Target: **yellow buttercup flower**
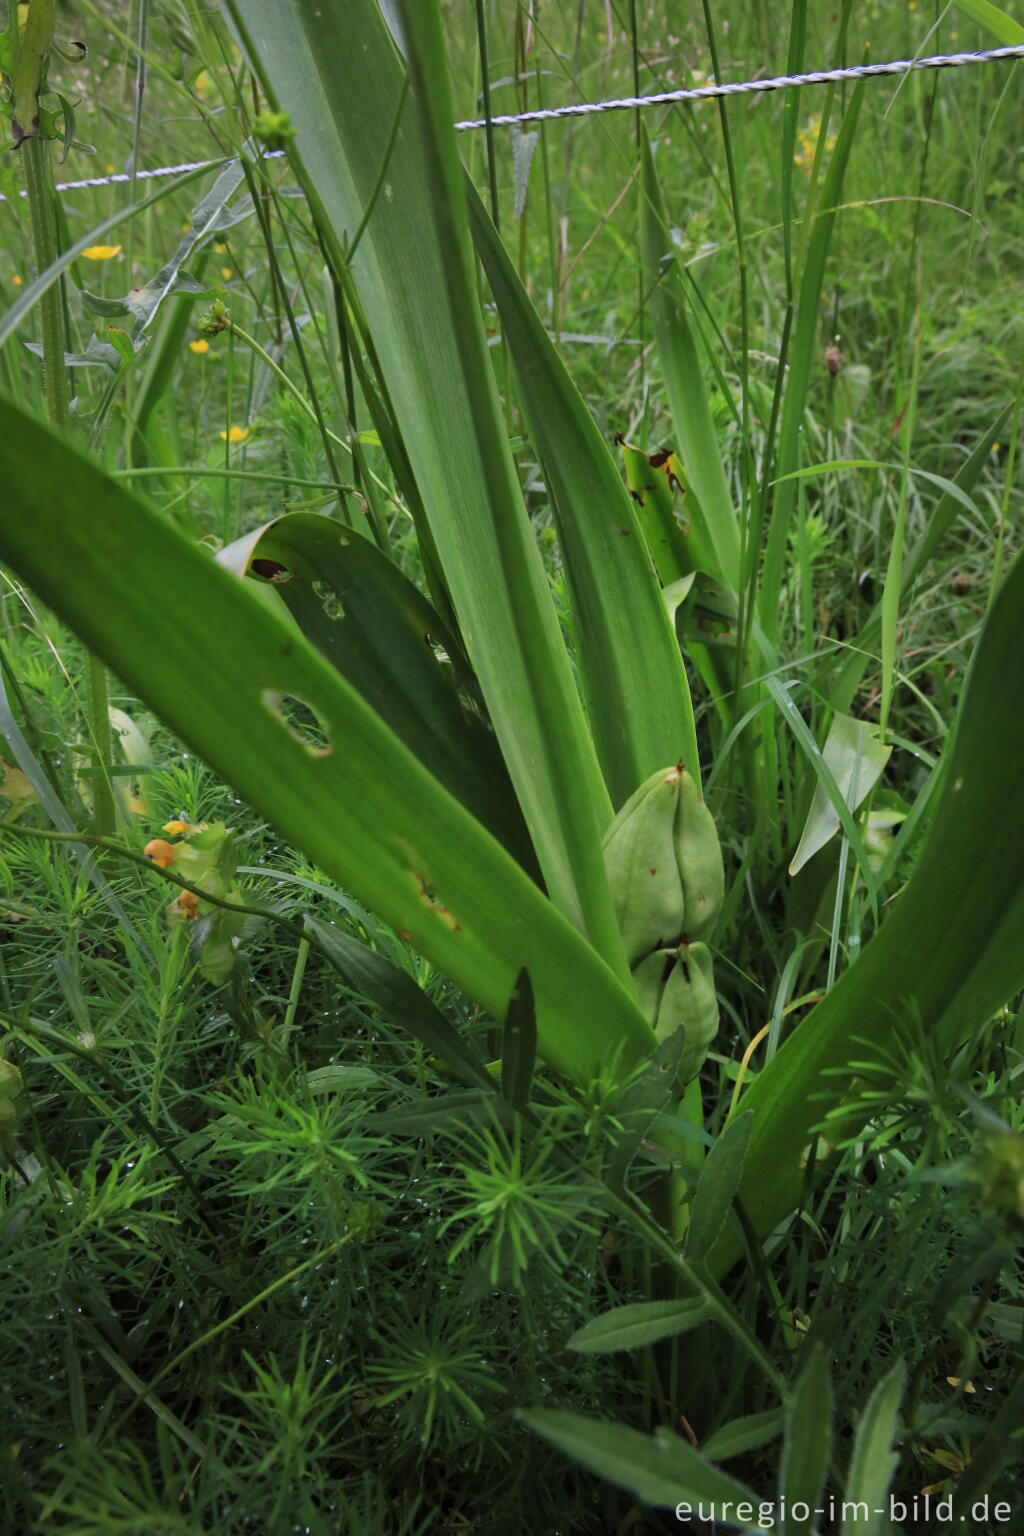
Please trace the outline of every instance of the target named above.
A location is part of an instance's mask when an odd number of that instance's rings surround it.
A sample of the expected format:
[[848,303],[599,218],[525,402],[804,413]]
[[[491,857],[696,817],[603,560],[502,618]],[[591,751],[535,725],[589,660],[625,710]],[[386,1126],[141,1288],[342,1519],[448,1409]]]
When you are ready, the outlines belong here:
[[108,261],[121,253],[122,245],[97,245],[86,248],[81,254],[84,258],[91,261]]
[[232,443],[239,443],[245,441],[249,434],[249,427],[233,426],[227,431],[221,430],[219,435],[222,440],[226,440]]
[[190,350],[194,353],[202,355],[209,351],[209,342],[204,338],[200,338],[189,342]]

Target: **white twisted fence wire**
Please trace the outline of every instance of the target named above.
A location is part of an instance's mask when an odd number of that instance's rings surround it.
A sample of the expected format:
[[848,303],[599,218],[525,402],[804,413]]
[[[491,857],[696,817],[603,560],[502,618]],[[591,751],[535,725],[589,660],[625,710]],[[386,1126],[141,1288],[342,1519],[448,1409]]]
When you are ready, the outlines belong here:
[[[634,110],[638,108],[764,93],[796,87],[904,74],[920,70],[961,67],[972,64],[1024,57],[1024,44],[973,52],[932,56],[844,67],[795,75],[784,75],[757,80],[707,85],[591,103],[579,103],[515,114],[492,115],[489,122],[495,127],[587,116],[615,110]],[[486,128],[487,118],[456,122],[456,132]]]
[[[970,52],[936,55],[736,82],[717,83],[638,96],[577,103],[519,113],[492,115],[489,120],[492,127],[513,126],[597,115],[610,112],[773,92],[803,86],[904,75],[917,71],[964,66],[1024,58],[1024,44]],[[133,180],[155,179],[223,165],[225,159],[211,159],[137,170]],[[59,192],[133,182],[132,173],[122,172],[56,184]],[[457,121],[454,126],[457,133],[487,128],[488,118]],[[266,159],[282,157],[283,150],[267,151]]]

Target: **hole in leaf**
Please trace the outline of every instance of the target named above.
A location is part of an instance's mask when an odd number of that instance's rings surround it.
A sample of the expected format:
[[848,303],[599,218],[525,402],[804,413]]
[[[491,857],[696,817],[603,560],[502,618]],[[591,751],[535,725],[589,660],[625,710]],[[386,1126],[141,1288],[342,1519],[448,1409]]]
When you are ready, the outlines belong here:
[[323,580],[312,583],[314,593],[321,603],[325,616],[331,620],[340,620],[344,618],[345,612],[342,596],[332,584]]
[[293,736],[315,755],[322,756],[330,754],[333,750],[328,731],[314,710],[309,704],[293,695],[265,689],[262,696],[264,704],[278,717]]
[[279,584],[283,584],[293,579],[293,573],[285,566],[279,562],[263,558],[256,558],[251,563],[250,568],[253,573],[265,579]]

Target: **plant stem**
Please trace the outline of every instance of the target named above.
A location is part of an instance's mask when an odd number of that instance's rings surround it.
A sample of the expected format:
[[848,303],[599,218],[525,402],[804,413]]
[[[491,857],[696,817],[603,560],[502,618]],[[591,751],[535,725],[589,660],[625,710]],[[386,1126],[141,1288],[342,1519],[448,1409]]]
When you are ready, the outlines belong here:
[[[52,176],[49,164],[48,145],[38,134],[24,139],[21,150],[32,233],[34,262],[38,274],[57,260],[57,234],[52,202]],[[56,427],[66,431],[70,421],[70,396],[67,369],[64,362],[64,327],[59,284],[53,284],[38,298],[42,339],[45,396],[49,421]]]
[[[98,770],[93,782],[93,827],[98,836],[108,836],[114,831],[114,804],[108,769],[111,756],[111,743],[106,672],[101,661],[88,652],[85,657],[86,719],[93,766]],[[34,262],[38,274],[57,262],[59,254],[53,204],[52,173],[46,141],[37,133],[25,137],[21,146],[32,233]],[[39,297],[45,394],[50,424],[65,433],[70,430],[70,394],[65,360],[64,328],[60,284],[51,284]]]

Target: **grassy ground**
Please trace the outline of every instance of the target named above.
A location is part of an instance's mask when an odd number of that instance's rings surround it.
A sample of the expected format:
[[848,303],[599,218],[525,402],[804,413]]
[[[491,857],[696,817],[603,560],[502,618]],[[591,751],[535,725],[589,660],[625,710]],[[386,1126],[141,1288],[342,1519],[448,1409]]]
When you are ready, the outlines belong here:
[[[545,1076],[536,1089],[544,1131],[528,1141],[487,1114],[433,1114],[423,1102],[451,1085],[441,1063],[272,919],[247,917],[230,977],[212,983],[154,871],[104,853],[105,895],[69,850],[4,829],[0,843],[0,1045],[22,1080],[4,1135],[0,1283],[2,1500],[7,1530],[91,1533],[222,1532],[632,1531],[681,1528],[601,1485],[521,1428],[519,1408],[563,1404],[649,1429],[666,1422],[703,1444],[725,1422],[772,1407],[736,1352],[705,1330],[630,1358],[572,1352],[569,1338],[611,1303],[658,1295],[664,1283],[641,1241],[611,1227],[584,1181],[616,1134],[617,1090],[598,1080],[584,1096]],[[939,490],[1001,419],[984,469],[902,612],[888,734],[896,747],[874,810],[906,815],[951,732],[978,629],[1020,538],[1019,413],[1022,269],[1020,65],[998,64],[867,86],[826,271],[800,450],[802,464],[869,461],[802,479],[780,589],[780,645],[788,675],[809,683],[813,658],[853,644],[881,591],[899,518],[908,549],[929,530]],[[787,1373],[809,1340],[831,1357],[836,1436],[829,1484],[841,1484],[859,1414],[898,1353],[909,1364],[896,1485],[904,1496],[968,1485],[1012,1501],[1020,1373],[1020,1019],[1011,1005],[951,1060],[905,1022],[862,1079],[881,1107],[775,1255],[772,1274],[738,1279],[733,1297]],[[350,463],[326,464],[318,417],[343,434],[334,381],[318,345],[332,310],[306,208],[282,177],[273,269],[243,196],[188,269],[206,295],[168,299],[129,366],[110,355],[73,367],[76,433],[190,537],[215,549],[286,510],[331,510]],[[738,505],[759,485],[787,311],[787,259],[849,96],[806,88],[793,108],[794,163],[784,160],[784,97],[758,95],[728,109],[728,145],[714,104],[646,114],[670,221],[704,325],[712,409]],[[544,128],[526,182],[505,129],[496,135],[493,167],[502,235],[602,431],[654,451],[674,436],[636,246],[636,120],[624,113]],[[60,180],[219,155],[254,102],[237,54],[189,4],[126,8],[80,3],[60,19],[63,35],[87,38],[88,59],[51,68],[96,156],[70,151]],[[494,112],[704,82],[714,71],[705,18],[696,4],[542,4],[532,19],[509,0],[482,0]],[[308,911],[343,922],[413,974],[457,1028],[495,1055],[494,1024],[276,835],[113,681],[111,702],[135,721],[122,843],[137,853],[173,819],[229,824],[246,900],[287,919]],[[746,1046],[773,1016],[777,1029],[825,982],[829,945],[855,959],[866,919],[856,890],[835,929],[813,901],[802,962],[787,874],[798,807],[778,810],[785,857],[744,871],[718,975],[725,1024],[703,1078],[707,1127],[718,1133]],[[87,821],[89,791],[79,644],[12,577],[0,576],[0,807],[29,830],[51,825],[13,761],[20,731],[76,826]],[[134,318],[106,303],[147,284],[173,254],[207,181],[172,190],[113,230],[72,267],[64,301],[70,351],[80,358]],[[803,67],[983,46],[993,41],[954,8],[868,3],[853,8],[842,47],[832,8],[809,8]],[[790,6],[765,1],[709,9],[723,77],[770,76],[788,67]],[[32,276],[14,152],[0,158],[0,308],[11,309]],[[553,584],[563,575],[543,477],[509,389],[507,423]],[[458,116],[479,115],[480,65],[471,6],[444,6]],[[0,388],[46,414],[31,314],[0,351]],[[63,195],[64,246],[130,201],[123,184]],[[199,333],[213,287],[314,408],[307,410],[239,336]],[[390,528],[401,565],[416,577],[421,567],[392,467],[366,431],[367,464],[397,505]],[[776,1488],[779,1440],[767,1431],[725,1464],[769,1499]],[[858,717],[877,721],[885,673],[872,655],[855,698]],[[738,810],[723,835],[733,878],[753,836]],[[461,143],[476,184],[490,195],[487,143],[475,133]],[[708,700],[694,682],[702,747],[721,746]],[[914,866],[912,837],[891,880],[895,894]],[[140,34],[151,67],[141,97],[134,42]],[[913,411],[907,478],[899,432]],[[182,590],[180,623],[204,625]]]

